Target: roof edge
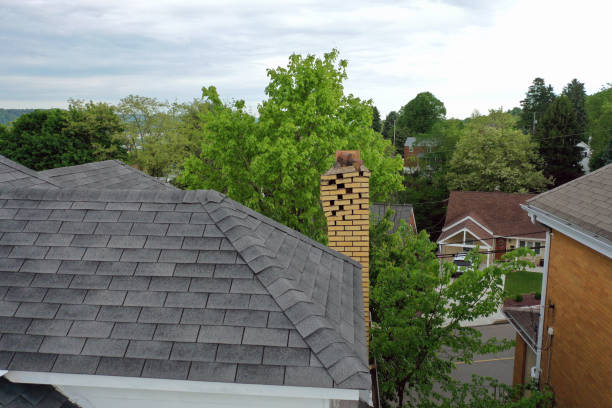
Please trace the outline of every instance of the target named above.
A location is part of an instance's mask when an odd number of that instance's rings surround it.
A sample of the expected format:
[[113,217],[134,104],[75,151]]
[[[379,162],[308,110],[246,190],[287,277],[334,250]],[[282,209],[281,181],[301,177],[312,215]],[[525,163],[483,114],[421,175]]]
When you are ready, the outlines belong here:
[[606,238],[595,233],[554,215],[533,205],[525,204],[520,206],[538,221],[552,229],[556,230],[580,243],[605,256],[612,259],[612,242]]

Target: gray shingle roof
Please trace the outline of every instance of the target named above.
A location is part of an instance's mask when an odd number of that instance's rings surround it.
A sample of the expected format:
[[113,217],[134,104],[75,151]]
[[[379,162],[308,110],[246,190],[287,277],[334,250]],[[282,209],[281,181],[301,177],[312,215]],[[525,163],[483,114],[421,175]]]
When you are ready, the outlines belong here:
[[53,189],[61,187],[48,177],[21,165],[1,155],[0,156],[0,189],[6,189],[30,187],[35,188],[46,188]]
[[77,405],[69,401],[66,397],[49,385],[45,385],[18,383],[13,383],[3,378],[0,378],[0,407],[13,408],[78,408]]
[[394,212],[391,220],[394,224],[393,231],[394,233],[400,225],[401,221],[404,221],[408,226],[412,226],[416,228],[414,218],[412,205],[406,204],[393,204],[375,203],[371,205],[370,210],[371,215],[376,219],[382,219],[389,208]]
[[267,384],[368,389],[370,385],[361,289],[360,264],[213,191],[60,190],[20,189],[0,193],[0,369],[146,377]]
[[572,224],[584,231],[612,242],[612,163],[587,175],[581,177],[541,194],[527,201],[528,206],[538,208]]
[[38,173],[42,176],[51,179],[55,184],[65,188],[108,189],[126,189],[149,190],[172,190],[176,189],[172,185],[164,183],[118,160],[107,160],[79,165],[50,169]]

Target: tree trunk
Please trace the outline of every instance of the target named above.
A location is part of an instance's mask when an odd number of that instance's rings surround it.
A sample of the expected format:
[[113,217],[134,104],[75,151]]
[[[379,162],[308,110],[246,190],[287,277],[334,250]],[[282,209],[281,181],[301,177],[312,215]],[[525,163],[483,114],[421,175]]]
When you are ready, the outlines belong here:
[[404,399],[405,382],[401,382],[396,384],[396,391],[398,395],[399,405],[400,408],[403,407]]

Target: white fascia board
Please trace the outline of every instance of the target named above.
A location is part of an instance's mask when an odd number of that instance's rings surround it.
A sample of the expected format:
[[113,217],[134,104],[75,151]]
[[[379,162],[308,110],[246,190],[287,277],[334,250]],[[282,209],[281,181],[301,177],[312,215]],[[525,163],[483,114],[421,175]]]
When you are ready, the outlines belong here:
[[0,378],[4,376],[8,371],[6,370],[0,370]]
[[612,258],[612,245],[609,241],[602,237],[594,236],[594,234],[583,231],[581,228],[570,223],[543,210],[527,205],[521,205],[521,207],[531,215],[535,216],[537,221],[551,228],[600,253],[609,258]]
[[[505,237],[505,238],[510,239],[526,241],[532,241],[545,242],[546,240],[546,238],[535,238],[531,237],[527,238],[528,237],[513,236]],[[542,233],[545,233],[545,231],[542,231]]]
[[[460,233],[465,232],[469,233],[471,235],[481,242],[488,248],[493,248],[485,242],[487,241],[485,240],[484,240],[479,237],[467,228],[462,228],[464,229],[459,230],[447,237],[440,241],[438,241],[438,244],[442,245],[451,246],[456,246],[460,244],[446,244],[445,241],[455,236]],[[471,246],[469,245],[465,245],[465,247],[469,247]],[[475,247],[476,246],[472,246],[470,247]]]
[[454,227],[455,226],[467,220],[470,220],[476,224],[484,230],[492,235],[494,235],[494,233],[470,216],[467,216],[462,219],[461,219],[449,226],[443,228],[442,230],[443,232]]
[[328,388],[270,385],[248,384],[176,380],[94,375],[31,372],[17,371],[8,371],[5,377],[14,382],[63,386],[94,387],[141,390],[205,393],[216,394],[228,394],[248,396],[282,397],[293,398],[341,400],[359,400],[359,390]]

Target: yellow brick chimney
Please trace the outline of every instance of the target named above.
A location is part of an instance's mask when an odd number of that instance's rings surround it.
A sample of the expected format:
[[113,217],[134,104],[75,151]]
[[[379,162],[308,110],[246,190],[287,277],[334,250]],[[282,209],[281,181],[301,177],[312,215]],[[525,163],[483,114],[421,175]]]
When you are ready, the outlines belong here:
[[364,304],[364,315],[368,332],[370,322],[369,315],[369,181],[370,173],[361,160],[359,151],[336,151],[336,164],[328,171],[321,176],[321,196],[322,206],[327,220],[329,247],[348,256],[362,264],[362,288]]

